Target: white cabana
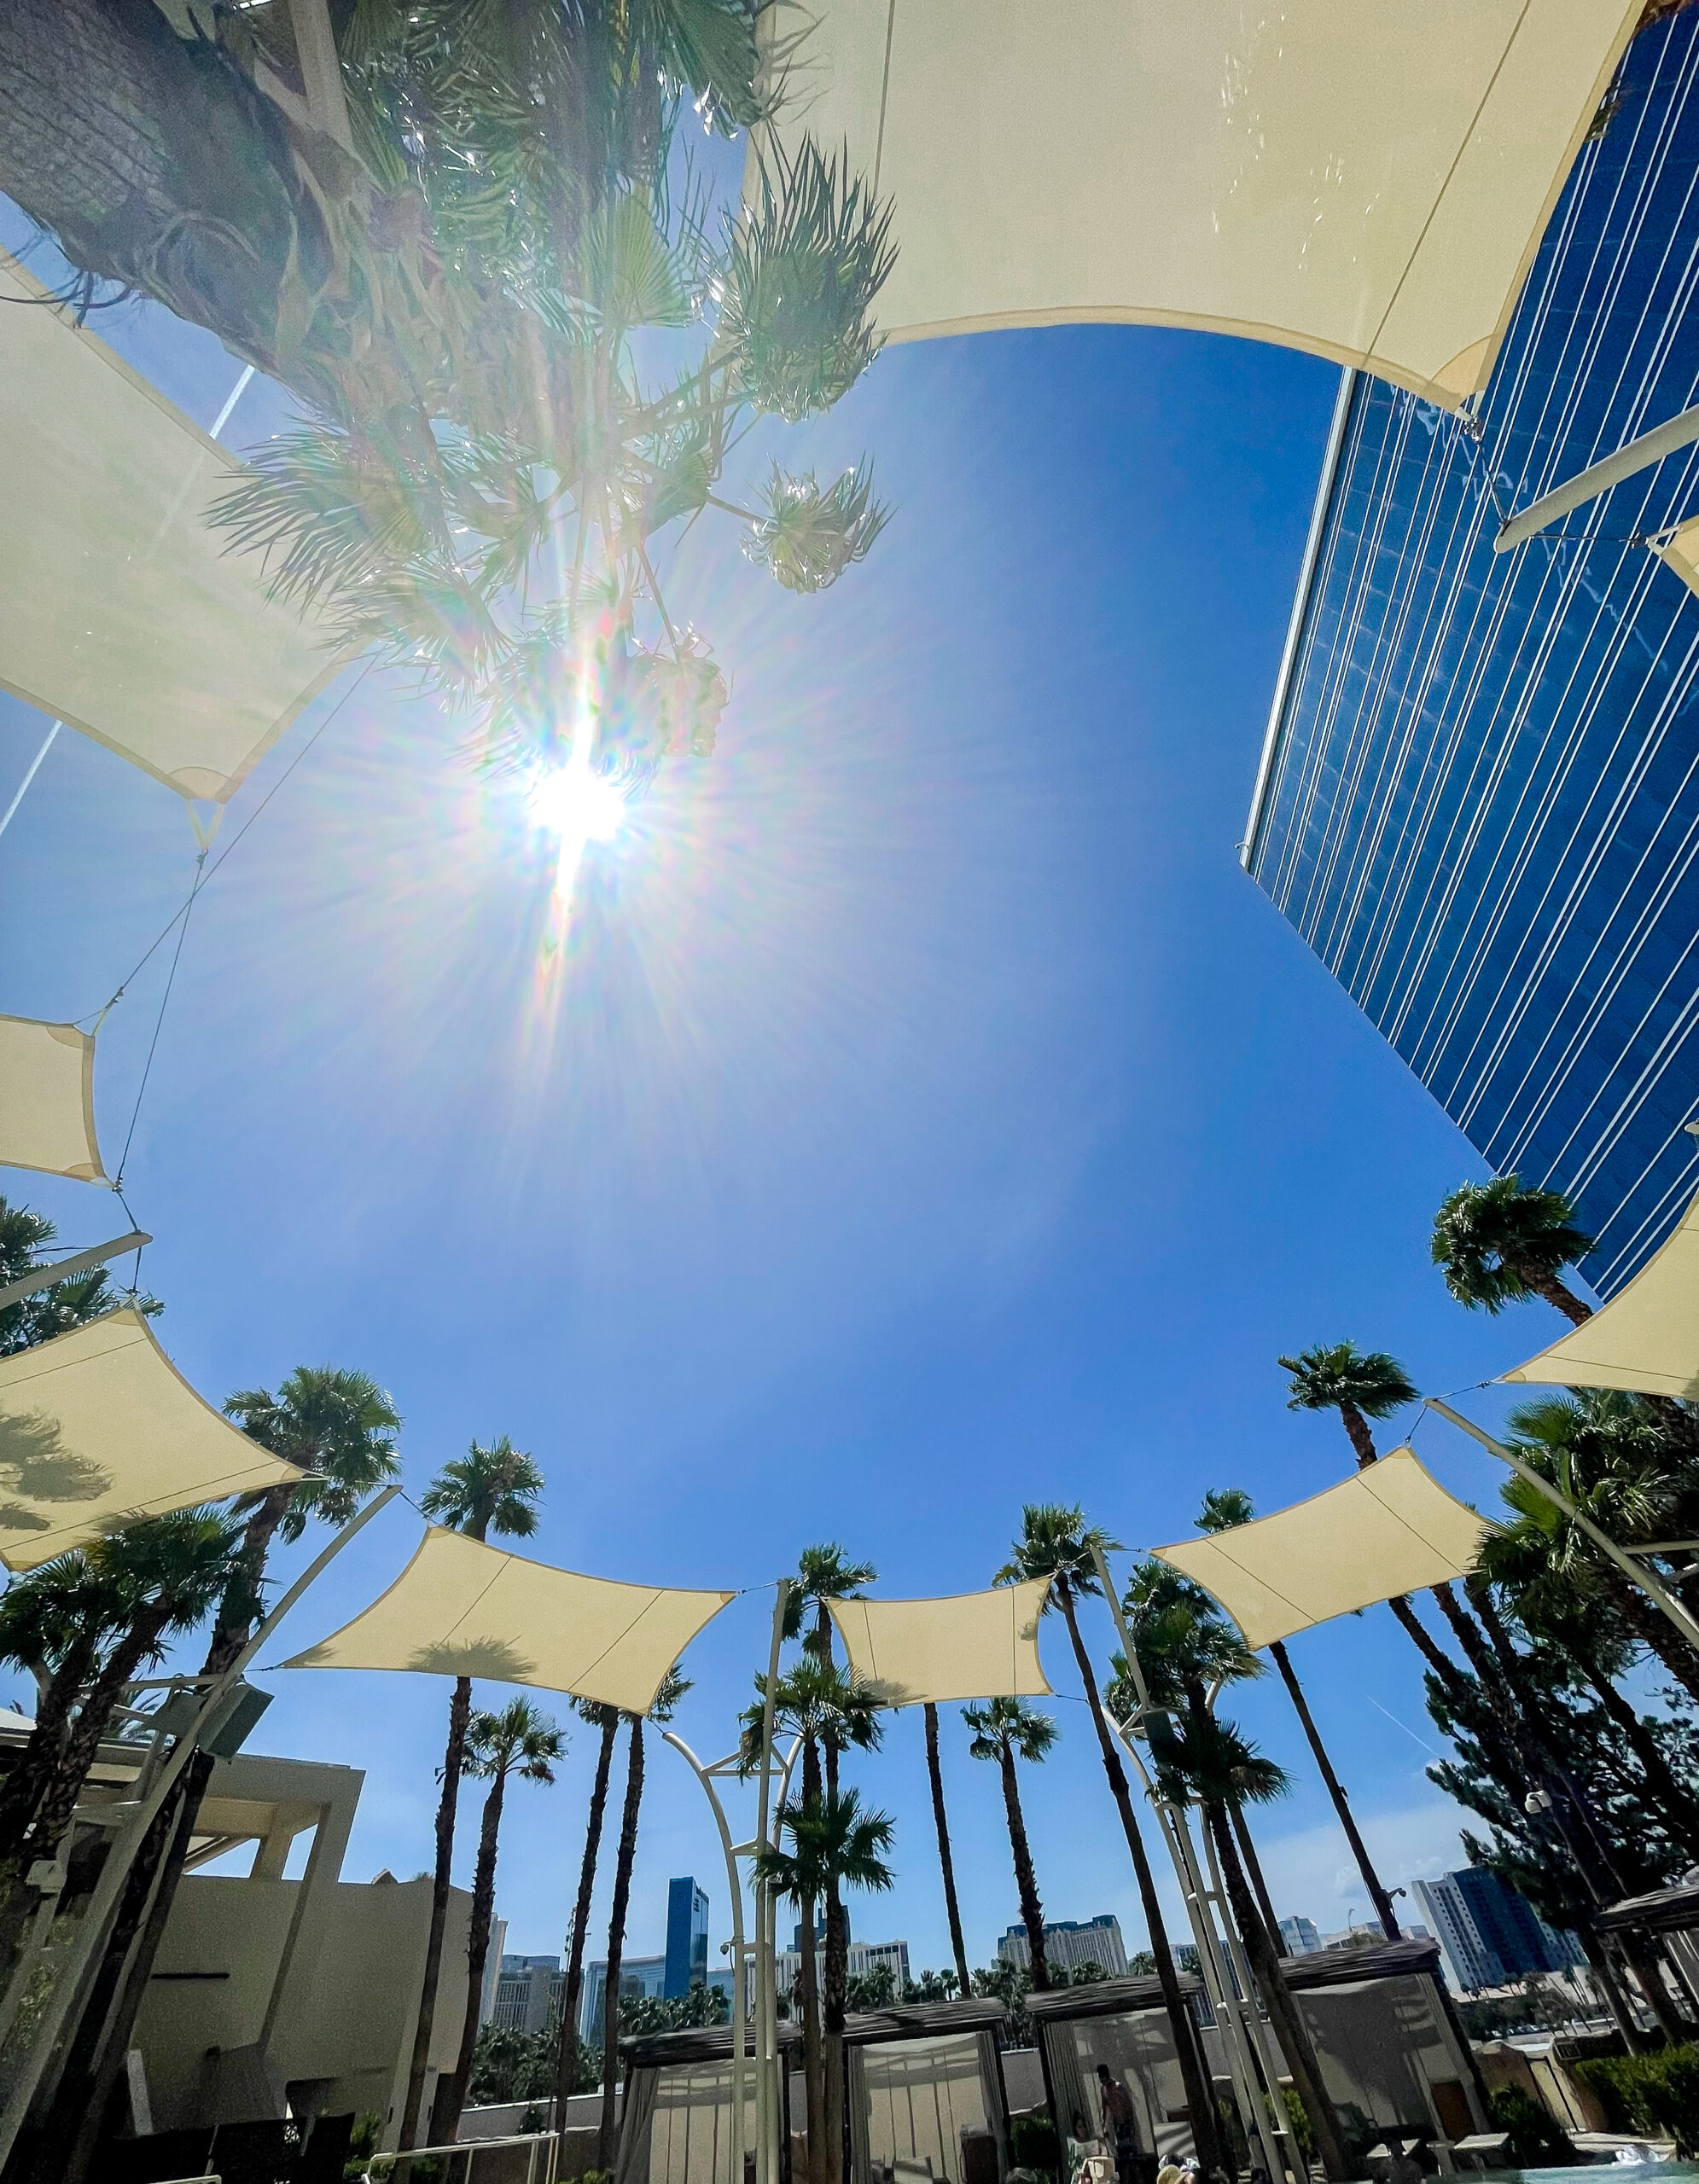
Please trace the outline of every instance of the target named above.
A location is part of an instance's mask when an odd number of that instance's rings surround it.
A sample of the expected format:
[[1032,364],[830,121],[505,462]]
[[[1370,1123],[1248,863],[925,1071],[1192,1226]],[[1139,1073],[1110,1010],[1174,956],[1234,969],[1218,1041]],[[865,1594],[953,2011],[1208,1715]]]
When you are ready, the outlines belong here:
[[1050,1694],[1037,1648],[1038,1623],[1050,1585],[1047,1578],[964,1595],[894,1601],[848,1599],[828,1603],[856,1676],[880,1688],[893,1705]]
[[311,622],[268,600],[259,557],[236,551],[207,522],[208,503],[229,485],[233,460],[90,333],[42,300],[46,292],[17,262],[0,251],[0,499],[9,515],[0,536],[0,687],[103,742],[188,798],[224,799],[338,666]]
[[1155,1550],[1156,1555],[1203,1586],[1237,1623],[1248,1645],[1256,1648],[1341,1615],[1469,1572],[1490,1524],[1447,1493],[1426,1471],[1411,1449],[1404,1447],[1389,1454],[1342,1483],[1297,1505],[1232,1529]]
[[96,1141],[93,1101],[94,1038],[72,1025],[0,1015],[0,1164],[95,1182],[107,1181]]
[[446,1530],[432,1526],[401,1576],[369,1608],[323,1641],[283,1664],[289,1668],[375,1669],[479,1677],[567,1693],[641,1716],[648,1711],[668,1672],[689,1643],[736,1594],[728,1591],[677,1590],[603,1580],[532,1561]]
[[1276,10],[1235,0],[1083,0],[1046,9],[1010,0],[823,0],[798,55],[781,133],[839,147],[894,200],[899,261],[876,305],[882,328],[893,340],[1068,322],[1144,322],[1211,329],[1294,346],[1368,370],[1450,408],[1484,384],[1534,248],[1641,9],[1618,0],[1290,0]]
[[264,1449],[202,1400],[166,1356],[141,1312],[129,1307],[0,1361],[0,1559],[12,1570],[26,1570],[137,1519],[298,1480],[300,1471]]
[[1500,1376],[1504,1383],[1607,1388],[1689,1399],[1699,1397],[1699,1196],[1696,1196],[1675,1231],[1633,1279],[1591,1318],[1524,1364]]

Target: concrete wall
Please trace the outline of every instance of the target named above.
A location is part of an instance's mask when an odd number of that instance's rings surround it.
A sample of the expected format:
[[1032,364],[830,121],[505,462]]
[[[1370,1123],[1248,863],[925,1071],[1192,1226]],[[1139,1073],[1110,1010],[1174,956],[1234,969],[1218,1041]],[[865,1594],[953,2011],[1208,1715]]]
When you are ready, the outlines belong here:
[[[387,2146],[399,2130],[427,1941],[431,1882],[320,1883],[302,1904],[303,1882],[189,1875],[181,1884],[133,2038],[143,2058],[156,2130],[278,2114],[290,2087],[297,2110],[384,2114]],[[433,2070],[453,2068],[464,2010],[470,1896],[451,1891],[431,2055]]]

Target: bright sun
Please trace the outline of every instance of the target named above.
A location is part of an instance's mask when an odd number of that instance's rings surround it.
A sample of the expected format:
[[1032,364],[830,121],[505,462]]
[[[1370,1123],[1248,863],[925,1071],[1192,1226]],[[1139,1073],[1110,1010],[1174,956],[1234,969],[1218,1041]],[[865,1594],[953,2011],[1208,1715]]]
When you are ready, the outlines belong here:
[[589,772],[588,769],[571,762],[535,775],[528,789],[528,803],[537,822],[567,841],[609,843],[617,836],[627,816],[626,800],[608,781]]

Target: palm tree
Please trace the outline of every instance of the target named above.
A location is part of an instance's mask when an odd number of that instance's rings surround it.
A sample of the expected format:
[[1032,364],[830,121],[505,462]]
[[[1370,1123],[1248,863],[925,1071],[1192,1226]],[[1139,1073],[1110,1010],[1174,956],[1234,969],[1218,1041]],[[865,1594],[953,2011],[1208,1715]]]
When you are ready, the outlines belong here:
[[[1270,1803],[1290,1786],[1283,1770],[1258,1754],[1232,1726],[1217,1720],[1209,1695],[1226,1685],[1253,1680],[1262,1673],[1261,1664],[1202,1589],[1166,1564],[1147,1560],[1134,1570],[1123,1606],[1152,1706],[1152,1748],[1165,1792],[1178,1802],[1197,1802],[1215,1849],[1236,1928],[1330,2180],[1342,2180],[1349,2172],[1338,2119],[1324,2087],[1312,2043],[1286,1984],[1272,1914],[1254,1891],[1246,1861],[1255,1857],[1242,1810],[1247,1803]],[[1123,1703],[1129,1696],[1127,1664],[1117,1658]]]
[[1055,1744],[1058,1734],[1054,1720],[1018,1698],[999,1697],[963,1710],[963,1718],[975,1733],[969,1746],[971,1757],[998,1764],[1012,1852],[1021,1914],[1028,1943],[1031,1981],[1035,1990],[1047,1991],[1051,1983],[1044,1950],[1043,1915],[1019,1794],[1016,1760],[1040,1764]]
[[369,1496],[399,1474],[395,1438],[402,1422],[388,1396],[368,1374],[345,1368],[298,1367],[281,1384],[276,1395],[265,1389],[237,1391],[224,1406],[249,1437],[310,1475],[305,1481],[241,1497],[235,1507],[247,1519],[236,1578],[220,1605],[202,1676],[221,1676],[239,1653],[261,1611],[265,1569],[273,1536],[290,1544],[300,1537],[311,1516],[338,1527],[349,1522]]
[[[0,1356],[15,1355],[131,1303],[152,1314],[159,1309],[152,1298],[111,1288],[109,1269],[104,1267],[64,1280],[0,1308]],[[0,1197],[0,1287],[10,1284],[41,1265],[44,1249],[57,1237],[56,1225],[49,1218]]]
[[[824,1810],[829,1799],[823,1786],[822,1756],[828,1745],[864,1751],[876,1750],[882,1738],[877,1693],[826,1661],[812,1646],[782,1676],[773,1690],[774,1727],[801,1740],[802,1780],[799,1809],[811,1816]],[[827,2081],[816,1941],[817,1898],[801,1907],[800,1966],[795,2000],[801,2022],[810,2177],[814,2184],[830,2184],[836,2175],[837,2146],[829,2139],[827,2123],[830,2098]],[[741,1764],[746,1772],[760,1764],[766,1678],[755,1678],[757,1698],[742,1716]]]
[[940,1753],[938,1715],[936,1704],[929,1700],[923,1703],[924,1732],[929,1781],[942,1881],[958,1992],[964,1998],[972,1993],[971,1973],[968,1964],[953,1871],[953,1861],[946,1809]]
[[[1314,1347],[1293,1357],[1281,1356],[1276,1361],[1290,1375],[1288,1409],[1338,1411],[1360,1470],[1377,1461],[1377,1452],[1368,1420],[1382,1419],[1419,1397],[1404,1368],[1386,1352],[1361,1352],[1350,1342]],[[1425,1629],[1405,1596],[1394,1595],[1386,1604],[1443,1687],[1455,1682],[1456,1666]],[[1431,1587],[1432,1596],[1469,1655],[1479,1637],[1448,1582]]]
[[[1,1849],[20,1861],[52,1857],[69,1821],[122,1690],[146,1664],[159,1660],[167,1637],[192,1629],[207,1614],[229,1581],[241,1527],[223,1512],[195,1507],[141,1520],[18,1580],[6,1595],[4,1629],[14,1644],[44,1636],[59,1664],[20,1765],[33,1796],[26,1811],[21,1792],[9,1815],[9,1838]],[[83,1694],[73,1721],[67,1717],[79,1689]]]
[[433,2139],[440,2145],[455,2142],[471,2076],[492,1920],[499,1832],[509,1778],[544,1784],[554,1783],[553,1764],[566,1752],[566,1734],[528,1699],[516,1697],[498,1712],[474,1712],[468,1723],[465,1774],[490,1782],[484,1807],[473,1890],[465,2008],[459,2053],[446,2104],[433,2117]]
[[[491,1532],[510,1537],[529,1537],[538,1526],[535,1502],[543,1490],[543,1476],[529,1454],[515,1449],[505,1434],[486,1447],[473,1441],[465,1458],[445,1464],[420,1501],[425,1517],[482,1542]],[[435,1859],[430,1925],[400,2139],[401,2151],[416,2146],[439,1978],[444,1933],[451,1883],[456,1809],[470,1711],[471,1679],[459,1676],[453,1688],[435,1829]]]
[[[611,1909],[604,1989],[602,2106],[599,2145],[599,2167],[611,2172],[617,2147],[616,2106],[619,2080],[618,2055],[620,1980],[624,1937],[644,1777],[643,1717],[629,1716],[628,1768]],[[646,1716],[658,1724],[669,1721],[691,1684],[674,1668],[669,1670]]]
[[1575,1224],[1571,1203],[1562,1193],[1524,1186],[1513,1173],[1481,1184],[1463,1183],[1444,1200],[1435,1218],[1431,1249],[1434,1263],[1443,1268],[1447,1287],[1458,1303],[1496,1316],[1506,1304],[1539,1294],[1578,1327],[1591,1316],[1591,1310],[1559,1277],[1562,1270],[1591,1252],[1594,1240]]
[[615,1742],[621,1717],[617,1709],[602,1703],[576,1699],[572,1703],[582,1719],[598,1730],[597,1756],[568,1947],[568,1961],[556,2034],[554,2083],[555,2116],[564,2118],[567,2101],[576,2088],[579,2052],[577,2025],[585,1949]]
[[[825,1926],[821,1997],[825,2077],[824,2146],[835,2154],[843,2143],[845,2082],[842,2043],[848,1996],[849,1922],[835,1878],[829,1875],[824,1904]],[[799,1560],[798,1578],[788,1597],[784,1635],[793,1637],[801,1635],[804,1613],[812,1607],[815,1621],[802,1641],[828,1669],[834,1667],[833,1626],[829,1602],[861,1595],[863,1587],[876,1581],[877,1571],[871,1563],[849,1561],[836,1542],[805,1548]],[[829,1721],[822,1734],[825,1792],[829,1802],[839,1791],[840,1742],[835,1724]]]
[[1078,1506],[1028,1505],[1023,1508],[1021,1532],[994,1583],[1012,1583],[1047,1576],[1052,1581],[1044,1611],[1053,1603],[1062,1614],[1096,1730],[1099,1749],[1133,1865],[1153,1955],[1191,2114],[1197,2153],[1207,2174],[1225,2166],[1216,2122],[1215,2106],[1194,2019],[1182,1994],[1155,1884],[1135,1813],[1126,1770],[1104,1716],[1099,1687],[1079,1627],[1076,1602],[1080,1596],[1102,1597],[1093,1550],[1107,1554],[1119,1547],[1101,1528],[1088,1525]]

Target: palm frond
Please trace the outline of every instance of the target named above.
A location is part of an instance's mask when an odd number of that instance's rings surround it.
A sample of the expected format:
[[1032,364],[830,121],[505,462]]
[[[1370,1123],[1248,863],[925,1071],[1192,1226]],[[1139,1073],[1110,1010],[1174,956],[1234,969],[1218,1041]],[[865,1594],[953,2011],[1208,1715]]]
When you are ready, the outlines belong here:
[[890,509],[871,503],[872,464],[867,461],[843,473],[829,487],[821,489],[813,473],[792,477],[775,464],[767,488],[767,514],[754,523],[743,550],[753,562],[770,568],[782,586],[799,593],[814,593],[831,585],[850,564],[862,561],[889,519]]

